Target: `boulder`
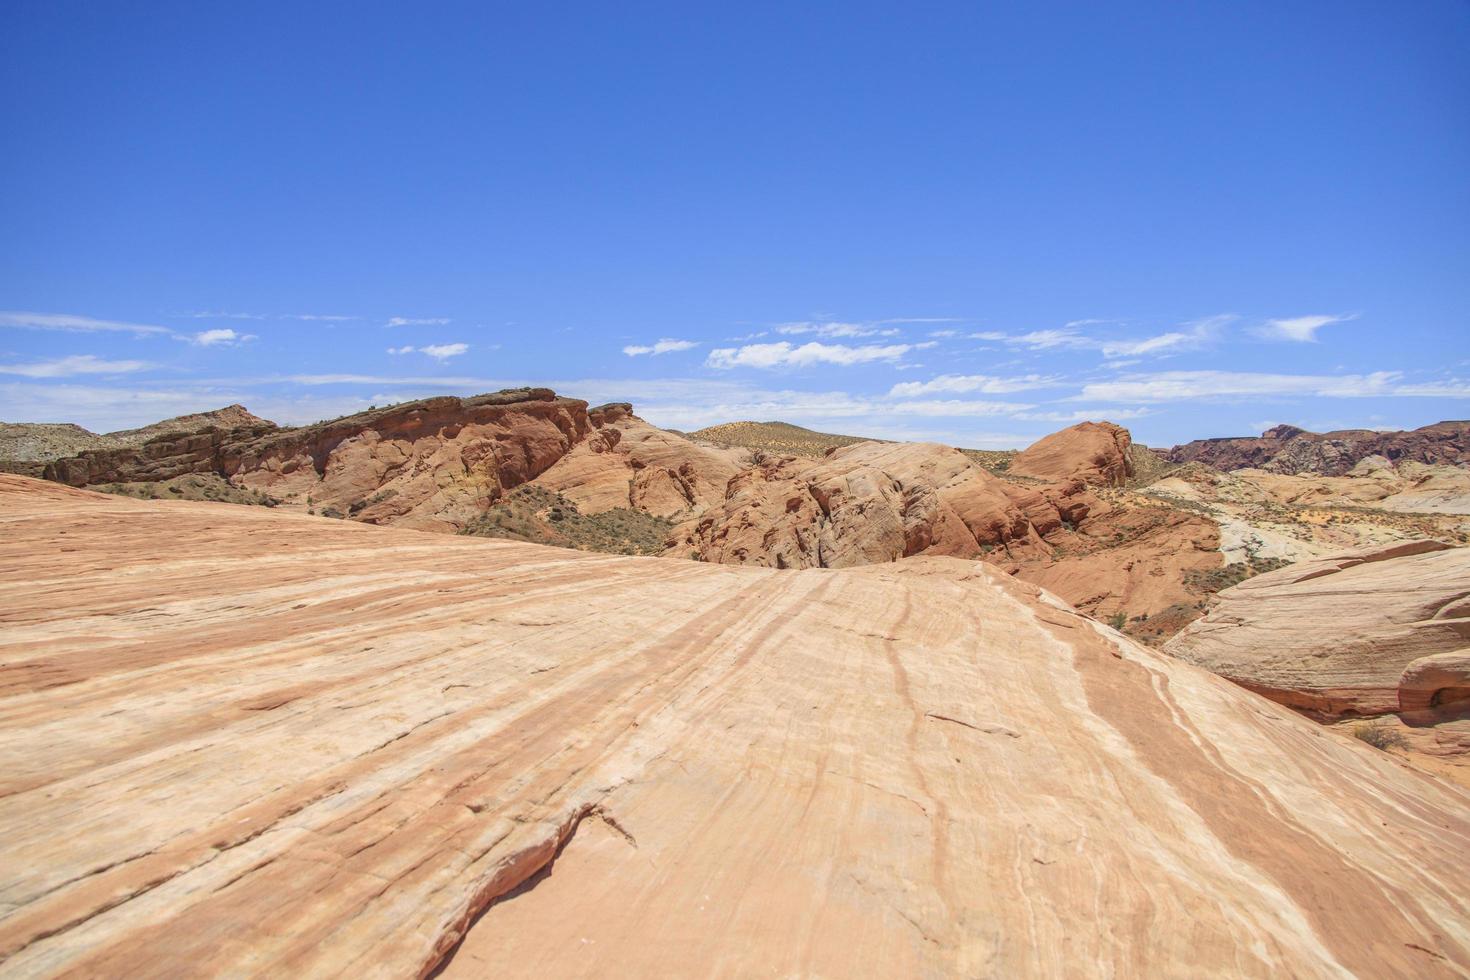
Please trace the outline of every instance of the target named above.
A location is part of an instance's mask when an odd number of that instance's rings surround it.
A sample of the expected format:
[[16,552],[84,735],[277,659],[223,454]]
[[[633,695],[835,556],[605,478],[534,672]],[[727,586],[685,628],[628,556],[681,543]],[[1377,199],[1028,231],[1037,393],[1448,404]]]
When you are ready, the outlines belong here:
[[1252,578],[1220,593],[1215,608],[1164,645],[1167,653],[1211,670],[1283,704],[1323,717],[1376,715],[1400,710],[1402,680],[1411,664],[1429,656],[1461,650],[1470,639],[1470,550],[1431,541],[1415,541],[1305,561]]
[[1042,438],[1016,456],[1009,466],[1009,473],[1046,480],[1080,480],[1090,485],[1116,487],[1123,486],[1132,472],[1129,451],[1131,437],[1127,429],[1109,422],[1083,422]]

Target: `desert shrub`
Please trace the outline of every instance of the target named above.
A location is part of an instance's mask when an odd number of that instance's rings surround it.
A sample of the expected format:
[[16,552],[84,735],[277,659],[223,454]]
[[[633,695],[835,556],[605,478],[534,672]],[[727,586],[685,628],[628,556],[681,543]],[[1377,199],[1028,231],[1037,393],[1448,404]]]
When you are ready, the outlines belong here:
[[1355,738],[1381,750],[1404,746],[1405,740],[1402,734],[1390,726],[1381,722],[1364,722],[1354,726],[1352,733]]
[[1110,626],[1116,630],[1121,631],[1127,623],[1127,614],[1123,611],[1119,611],[1111,616],[1108,621]]

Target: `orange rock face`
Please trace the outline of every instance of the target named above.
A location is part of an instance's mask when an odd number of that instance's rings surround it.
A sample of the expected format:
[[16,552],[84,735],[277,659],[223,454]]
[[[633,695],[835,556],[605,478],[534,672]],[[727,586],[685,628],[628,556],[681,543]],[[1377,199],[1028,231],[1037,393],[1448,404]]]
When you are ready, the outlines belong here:
[[598,513],[617,507],[643,510],[660,517],[677,518],[699,512],[724,499],[727,483],[752,461],[750,452],[702,446],[675,434],[654,427],[631,414],[631,406],[619,405],[600,408],[591,413],[596,430],[533,482],[568,497],[584,513]]
[[225,505],[135,501],[0,475],[0,969],[8,975],[406,977],[711,975],[842,976],[1464,976],[1470,965],[1470,796],[1190,665],[1140,647],[987,565],[932,557],[858,569],[785,571],[591,555]]
[[110,482],[163,480],[189,473],[216,473],[244,488],[263,491],[294,505],[367,522],[453,532],[478,515],[505,490],[525,483],[546,471],[591,431],[586,402],[560,398],[548,389],[521,389],[467,398],[441,397],[406,403],[297,429],[209,429],[181,436],[164,436],[132,449],[90,452],[46,466],[45,477],[73,486]]
[[1117,487],[1123,485],[1132,472],[1127,456],[1132,437],[1126,429],[1109,422],[1083,422],[1047,436],[1017,455],[1011,464],[1010,471],[1019,475],[1048,480],[1078,479],[1088,484]]
[[1083,519],[1098,501],[1079,484],[1040,488],[1021,487],[996,478],[960,451],[934,443],[862,443],[836,449],[820,460],[764,456],[730,482],[723,502],[677,529],[669,554],[714,562],[784,568],[839,568],[890,561],[921,554],[976,558],[996,551],[1001,558],[1050,554],[1044,536]]
[[[1470,637],[1470,551],[1431,541],[1416,541],[1306,561],[1253,578],[1220,593],[1215,609],[1166,644],[1166,652],[1207,668],[1282,703],[1323,716],[1374,715],[1400,711],[1402,678],[1415,676],[1408,668],[1423,658],[1460,650]],[[1422,685],[1409,681],[1411,691]]]

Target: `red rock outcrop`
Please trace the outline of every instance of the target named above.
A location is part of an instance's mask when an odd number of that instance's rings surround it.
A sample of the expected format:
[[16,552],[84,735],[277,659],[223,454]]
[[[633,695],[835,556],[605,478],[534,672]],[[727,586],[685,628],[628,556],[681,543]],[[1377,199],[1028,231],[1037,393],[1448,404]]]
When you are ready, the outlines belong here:
[[1431,541],[1418,541],[1302,562],[1252,578],[1220,593],[1215,609],[1164,645],[1167,653],[1207,668],[1284,704],[1324,717],[1383,714],[1399,710],[1401,679],[1409,666],[1423,657],[1462,649],[1470,640],[1470,550]]
[[1344,475],[1366,457],[1381,456],[1393,463],[1407,462],[1456,465],[1470,463],[1470,421],[1444,421],[1409,431],[1340,430],[1321,434],[1286,425],[1274,427],[1259,437],[1218,438],[1194,441],[1171,449],[1167,457],[1174,463],[1199,462],[1226,471],[1244,468],[1258,468],[1286,474],[1313,473],[1330,476]]
[[891,561],[918,554],[978,557],[999,549],[1002,557],[1051,554],[1043,537],[1083,520],[1099,501],[1078,482],[1033,488],[1002,481],[956,449],[932,443],[863,443],[832,450],[822,460],[757,455],[756,464],[731,480],[722,502],[676,529],[669,554],[712,562],[782,568],[845,567]]
[[1470,795],[1180,661],[1144,649],[984,564],[929,558],[851,570],[787,572],[602,556],[215,504],[145,502],[0,476],[0,971],[9,976],[470,976],[774,975],[779,976],[1463,976],[1470,967]]
[[588,415],[597,429],[533,482],[563,495],[585,513],[593,514],[620,507],[642,510],[664,518],[681,518],[699,512],[724,499],[728,482],[752,462],[750,452],[699,445],[674,433],[653,427],[633,414],[629,404],[617,404],[592,410]]
[[1193,606],[1203,594],[1190,578],[1222,567],[1217,525],[1201,515],[1159,505],[1141,505],[1103,500],[1077,480],[1028,486],[998,478],[962,452],[940,444],[867,442],[836,449],[820,460],[764,456],[730,481],[725,500],[675,529],[667,555],[711,562],[781,568],[846,567],[892,561],[916,555],[937,555],[984,560],[1050,589],[1094,616],[1152,616],[1176,606]]
[[272,426],[230,429],[211,428],[184,435],[164,435],[131,449],[94,451],[46,465],[45,478],[73,486],[113,482],[160,481],[191,473],[214,473],[243,488],[264,491],[286,502],[369,523],[392,524],[436,530],[456,530],[479,514],[505,490],[526,482],[546,471],[592,430],[585,402],[558,397],[548,389],[518,389],[468,398],[438,397],[368,411],[311,426],[280,430]]
[[1016,456],[1010,465],[1009,471],[1018,475],[1054,481],[1075,479],[1091,485],[1116,487],[1123,486],[1133,471],[1128,452],[1132,437],[1127,429],[1109,422],[1082,422],[1042,438]]

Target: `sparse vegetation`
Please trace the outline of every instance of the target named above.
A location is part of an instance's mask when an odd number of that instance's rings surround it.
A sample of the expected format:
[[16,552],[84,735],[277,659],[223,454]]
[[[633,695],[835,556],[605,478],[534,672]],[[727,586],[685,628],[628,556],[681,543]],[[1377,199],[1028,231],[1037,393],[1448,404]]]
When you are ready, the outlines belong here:
[[1128,620],[1127,613],[1123,611],[1119,611],[1110,617],[1108,621],[1110,626],[1116,630],[1122,631],[1126,625]]
[[1370,721],[1357,724],[1351,729],[1354,737],[1374,747],[1385,751],[1391,748],[1402,748],[1406,743],[1402,734],[1389,725],[1381,721]]
[[280,503],[277,499],[260,491],[238,487],[216,474],[191,474],[164,481],[98,484],[88,488],[102,492],[141,499],[209,501],[273,507]]
[[689,433],[689,438],[722,446],[752,449],[776,454],[820,458],[829,450],[866,441],[881,441],[852,436],[824,433],[783,422],[760,422],[746,421],[727,423],[709,427]]
[[1292,563],[1288,560],[1281,558],[1252,558],[1246,561],[1231,563],[1220,568],[1209,570],[1187,570],[1184,576],[1186,584],[1203,592],[1213,594],[1235,585],[1257,575],[1284,567]]
[[547,544],[580,550],[629,555],[653,555],[661,552],[674,525],[671,521],[637,510],[618,508],[597,514],[585,515],[564,496],[537,486],[525,485],[512,491],[463,530],[462,534]]

